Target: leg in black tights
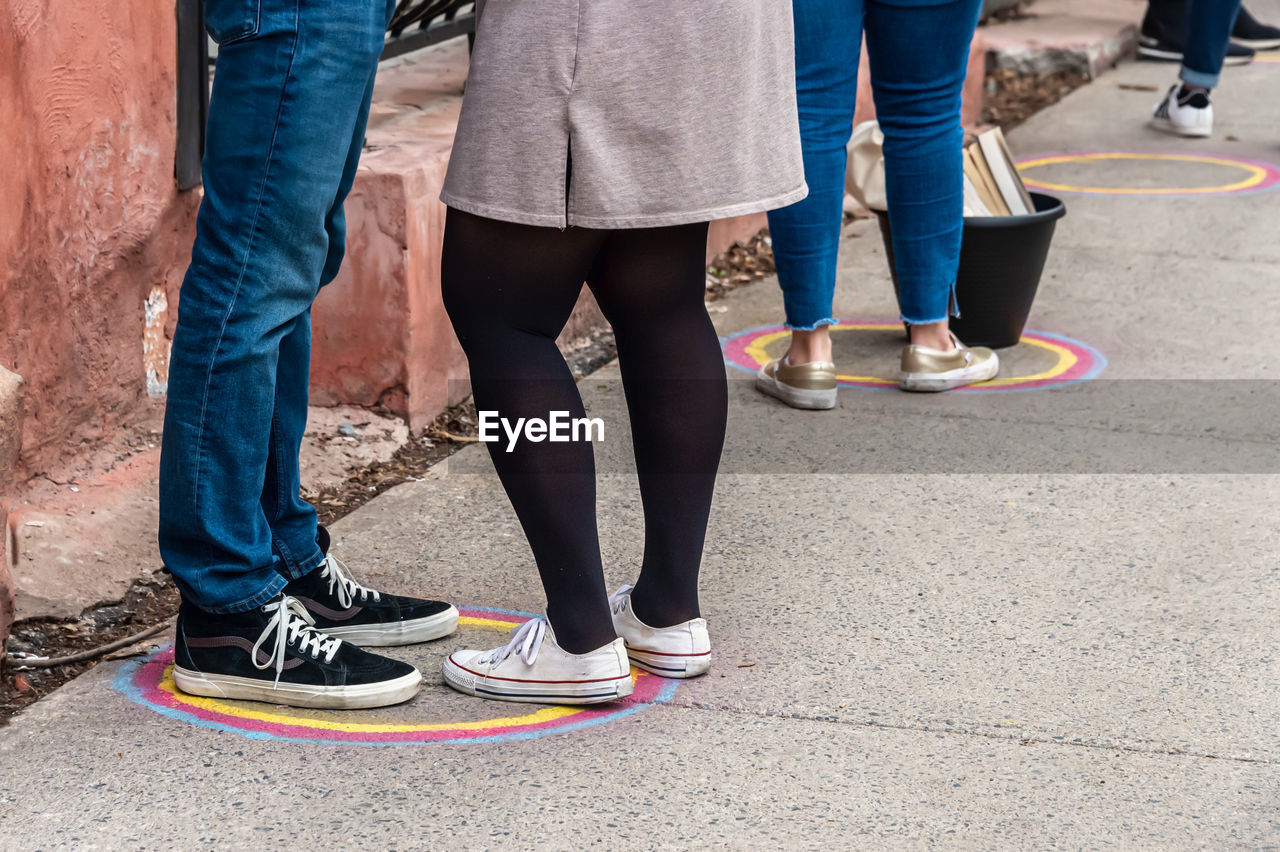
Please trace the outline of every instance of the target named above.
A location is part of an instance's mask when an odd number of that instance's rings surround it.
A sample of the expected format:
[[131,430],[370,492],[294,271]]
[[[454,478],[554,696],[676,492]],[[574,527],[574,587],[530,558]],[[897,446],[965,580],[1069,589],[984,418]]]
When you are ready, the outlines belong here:
[[631,598],[636,616],[654,628],[677,624],[699,616],[697,583],[715,478],[723,445],[727,412],[727,381],[719,340],[705,308],[705,260],[707,229],[704,225],[613,232],[588,283],[615,334],[632,431],[634,452],[645,519],[645,544],[642,568]]
[[[723,441],[727,401],[724,369],[716,336],[703,305],[706,225],[619,231],[541,228],[501,222],[449,210],[441,274],[445,304],[468,358],[477,408],[497,411],[503,418],[546,417],[555,409],[585,415],[577,387],[554,341],[574,306],[583,282],[588,280],[616,334],[630,415],[646,523],[645,560],[633,599],[638,618],[659,627],[697,616],[697,577],[716,469]],[[590,443],[519,442],[510,454],[504,445],[489,444],[492,459],[533,550],[548,600],[547,613],[561,647],[577,654],[600,647],[615,638],[607,607],[596,524],[594,459]]]

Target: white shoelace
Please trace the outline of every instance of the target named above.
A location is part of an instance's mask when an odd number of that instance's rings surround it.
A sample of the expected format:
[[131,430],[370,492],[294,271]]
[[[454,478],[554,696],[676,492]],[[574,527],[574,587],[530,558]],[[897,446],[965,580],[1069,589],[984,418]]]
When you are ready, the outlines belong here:
[[[323,655],[325,662],[331,662],[341,643],[341,639],[329,636],[314,627],[314,619],[300,602],[285,594],[279,599],[264,606],[263,610],[274,615],[254,645],[251,654],[253,665],[260,670],[266,670],[274,665],[276,673],[274,685],[278,685],[286,660],[289,643],[297,641],[299,652],[310,654],[316,660]],[[258,654],[261,647],[274,632],[276,639],[275,645],[267,661],[259,665]]]
[[626,599],[634,589],[633,585],[628,584],[623,586],[610,596],[608,602],[611,610],[613,614],[619,614],[625,607]]
[[497,665],[517,651],[526,664],[532,665],[536,659],[547,629],[547,623],[542,617],[529,620],[513,629],[508,643],[487,653],[480,658],[478,662]]
[[345,609],[350,608],[357,595],[362,602],[371,598],[376,602],[380,600],[380,593],[374,590],[363,586],[351,578],[344,563],[332,554],[327,554],[323,563],[320,578],[328,580],[330,594],[336,593],[341,607]]

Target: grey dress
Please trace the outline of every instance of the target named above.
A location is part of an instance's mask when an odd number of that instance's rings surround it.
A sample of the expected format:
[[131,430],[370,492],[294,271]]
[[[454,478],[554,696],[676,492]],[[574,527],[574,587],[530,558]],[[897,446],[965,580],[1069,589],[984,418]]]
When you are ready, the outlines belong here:
[[448,206],[488,218],[539,226],[606,228],[656,227],[711,220],[783,207],[806,196],[796,109],[791,0],[487,0],[481,3],[470,75],[441,200]]

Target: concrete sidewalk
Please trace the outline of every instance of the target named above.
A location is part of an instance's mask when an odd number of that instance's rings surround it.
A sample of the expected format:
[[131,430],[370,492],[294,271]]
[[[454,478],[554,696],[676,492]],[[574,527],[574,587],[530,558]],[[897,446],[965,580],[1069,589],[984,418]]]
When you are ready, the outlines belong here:
[[[531,556],[498,483],[480,447],[377,499],[336,526],[342,557],[375,586],[448,596],[469,610],[459,636],[396,653],[421,665],[429,683],[411,705],[371,714],[296,713],[248,704],[179,701],[163,688],[163,660],[106,663],[25,712],[0,734],[0,848],[490,848],[811,848],[1272,848],[1280,844],[1280,588],[1276,568],[1280,490],[1271,460],[1275,429],[1249,423],[1207,433],[1192,420],[1126,419],[1122,399],[1211,392],[1225,381],[1280,379],[1280,349],[1267,333],[1280,308],[1280,191],[1176,196],[1061,193],[1067,204],[1030,325],[1042,337],[1002,353],[1007,378],[1054,372],[1064,357],[1095,358],[1093,381],[1057,389],[926,398],[850,387],[834,412],[797,413],[753,392],[746,372],[731,367],[732,434],[704,561],[704,611],[712,625],[717,660],[710,676],[677,686],[642,678],[633,703],[588,714],[476,702],[441,685],[439,660],[455,647],[499,644],[504,626],[543,606]],[[1020,158],[1103,152],[1200,157],[1055,162],[1027,172],[1044,183],[1136,188],[1202,187],[1247,182],[1280,161],[1280,62],[1230,70],[1219,97],[1216,138],[1194,143],[1149,133],[1142,125],[1174,67],[1126,64],[1036,117],[1011,137]],[[845,241],[837,312],[855,322],[836,335],[839,364],[854,376],[888,377],[900,337],[879,234],[862,222]],[[581,383],[592,413],[614,428],[601,452],[601,534],[611,585],[629,581],[639,560],[643,526],[634,479],[622,471],[625,430],[615,365]],[[732,295],[715,317],[725,338],[757,342],[743,358],[777,350],[765,333],[782,318],[777,288],[765,281]],[[934,475],[957,452],[955,424],[997,440],[966,474]],[[1186,473],[1190,458],[1217,458],[1224,448],[1259,461],[1254,474]],[[1116,475],[1115,441],[1149,453],[1131,475]],[[907,432],[938,439],[914,458],[894,448]],[[1106,382],[1113,393],[1070,405]]]

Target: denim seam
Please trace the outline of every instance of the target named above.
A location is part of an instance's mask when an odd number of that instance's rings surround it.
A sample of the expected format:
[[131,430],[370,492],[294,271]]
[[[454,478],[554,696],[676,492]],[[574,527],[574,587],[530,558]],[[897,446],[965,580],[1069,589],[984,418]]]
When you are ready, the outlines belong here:
[[951,318],[961,318],[957,295],[958,281],[952,283],[949,290],[948,306],[944,315],[938,318],[917,320],[909,318],[904,312],[900,314],[901,321],[909,325],[922,325],[933,324],[947,321]]
[[293,79],[293,73],[300,37],[300,8],[295,2],[295,25],[293,29],[293,43],[284,82],[281,87],[275,128],[269,149],[263,177],[258,188],[253,219],[250,226],[248,243],[229,305],[222,322],[207,371],[205,385],[202,395],[200,416],[197,433],[196,466],[193,478],[194,510],[196,516],[200,516],[201,480],[209,394],[212,382],[213,364],[225,338],[226,327],[235,308],[257,238],[264,200],[277,145],[281,117],[284,111],[286,94]]
[[271,429],[269,439],[272,447],[275,464],[275,477],[276,481],[275,496],[276,501],[272,514],[268,517],[268,521],[278,521],[283,511],[285,492],[282,457],[281,451],[283,442],[280,438],[279,413],[279,389],[277,381],[277,387],[273,399],[273,405]]
[[[291,568],[289,573],[292,579],[298,579],[306,576],[318,569],[325,563],[325,554],[316,547],[314,558],[308,561],[310,567],[304,568]],[[298,563],[301,564],[308,564],[308,563]]]
[[293,552],[283,540],[277,538],[273,535],[272,546],[279,556],[283,569],[277,569],[277,573],[292,579],[298,579],[312,572],[324,562],[324,555],[317,546],[312,549],[315,555],[310,561],[310,567],[304,568],[298,566],[306,564],[294,557]]

